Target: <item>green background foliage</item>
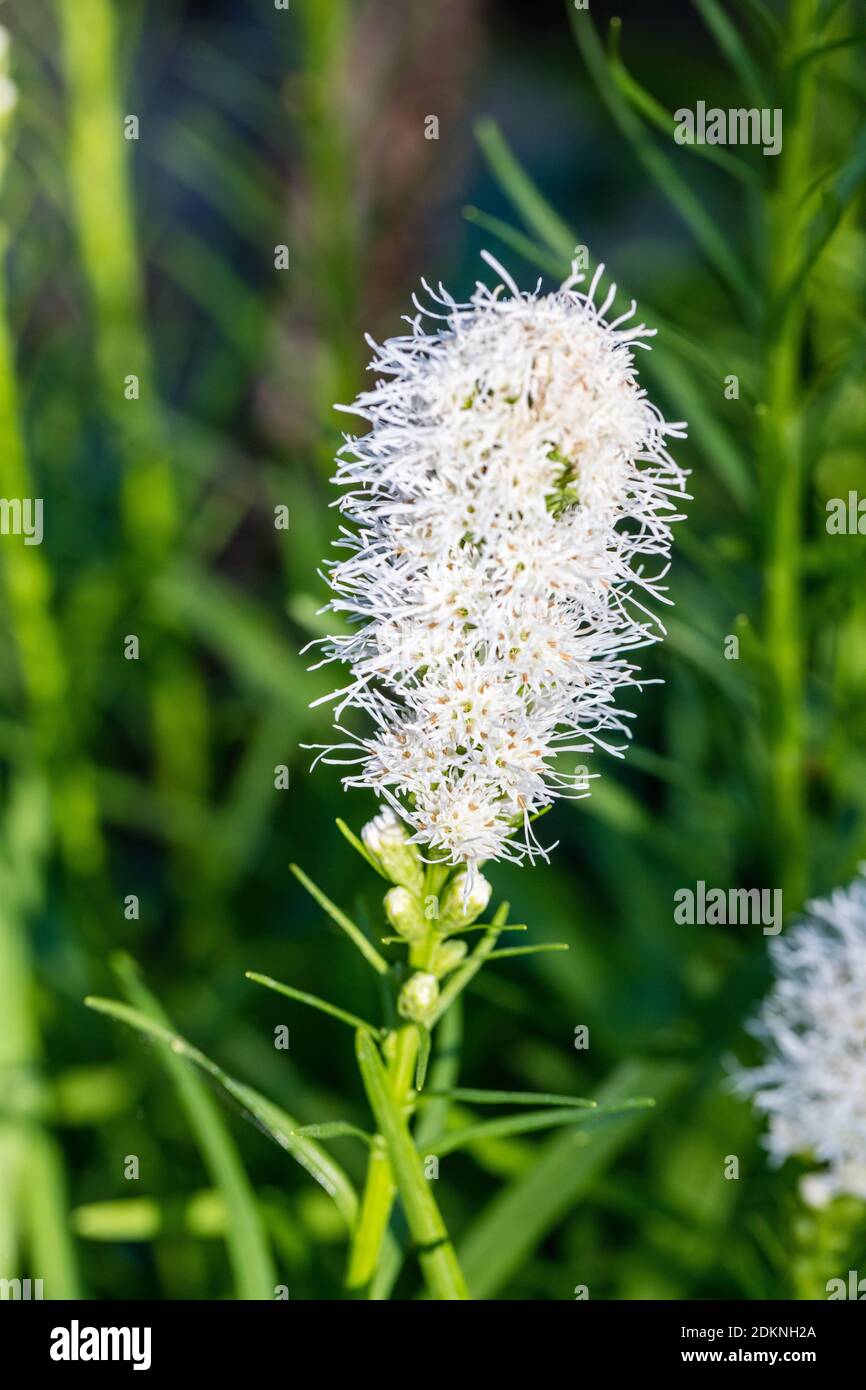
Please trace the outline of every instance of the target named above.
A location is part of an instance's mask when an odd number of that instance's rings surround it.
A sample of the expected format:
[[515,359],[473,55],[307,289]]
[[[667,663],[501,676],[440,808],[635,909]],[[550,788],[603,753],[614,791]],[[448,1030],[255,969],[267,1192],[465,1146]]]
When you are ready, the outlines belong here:
[[[328,480],[342,425],[331,405],[355,396],[367,361],[363,333],[395,333],[421,275],[470,292],[486,245],[527,286],[558,283],[578,242],[607,267],[660,336],[638,365],[655,400],[691,431],[677,458],[692,471],[689,519],[677,529],[667,640],[642,659],[650,685],[633,699],[636,738],[624,762],[598,754],[591,799],[556,807],[543,826],[559,843],[550,867],[491,869],[494,891],[534,943],[566,941],[571,950],[494,963],[477,977],[434,1051],[430,1084],[655,1099],[655,1107],[543,1134],[490,1134],[443,1158],[436,1193],[474,1297],[562,1300],[584,1284],[593,1298],[824,1297],[825,1282],[866,1260],[861,1213],[847,1202],[815,1216],[799,1204],[796,1164],[769,1171],[754,1114],[724,1088],[730,1058],[755,1055],[741,1028],[768,979],[760,926],[679,926],[672,918],[677,887],[782,887],[788,921],[808,896],[847,881],[866,852],[866,595],[863,536],[827,534],[826,501],[864,490],[864,8],[820,0],[545,5],[295,0],[288,13],[263,0],[194,4],[178,0],[5,0],[19,104],[9,139],[0,210],[6,252],[0,311],[0,496],[45,498],[45,544],[0,536],[3,606],[0,646],[0,1277],[43,1277],[46,1297],[257,1297],[279,1283],[295,1298],[340,1297],[346,1234],[367,1154],[352,1134],[297,1140],[296,1125],[370,1124],[347,1029],[245,979],[249,969],[378,1018],[376,986],[359,955],[287,870],[295,860],[378,940],[381,886],[335,830],[337,815],[357,830],[375,809],[303,750],[327,735],[329,672],[308,673],[299,648],[326,629],[318,568],[336,530]],[[697,103],[782,108],[783,150],[674,144],[672,112]],[[400,1217],[375,1296],[416,1292],[418,1264],[400,1261]],[[123,995],[134,1030],[83,1007],[85,995]],[[483,1118],[469,1099],[451,1103],[449,1125]],[[166,1044],[176,1027],[211,1070]],[[439,140],[423,138],[428,115],[439,116]],[[289,507],[289,530],[274,528],[276,506]],[[139,117],[138,140],[123,138],[127,115]]]

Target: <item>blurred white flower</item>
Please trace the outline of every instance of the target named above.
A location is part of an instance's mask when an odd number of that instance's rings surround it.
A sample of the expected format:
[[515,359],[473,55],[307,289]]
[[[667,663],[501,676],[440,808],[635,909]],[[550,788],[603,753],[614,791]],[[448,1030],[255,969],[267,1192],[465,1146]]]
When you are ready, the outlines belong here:
[[757,1108],[768,1117],[769,1127],[765,1143],[775,1164],[797,1155],[827,1166],[802,1184],[805,1198],[816,1205],[842,1192],[866,1199],[866,877],[858,877],[847,890],[837,889],[829,898],[808,903],[806,918],[770,947],[776,981],[750,1031],[766,1044],[766,1059],[762,1066],[737,1072],[733,1079],[736,1090],[752,1097]]
[[0,25],[0,120],[9,117],[17,105],[18,91],[16,86],[9,75],[11,44],[9,32],[4,26]]
[[[341,742],[322,751],[326,761],[357,766],[343,784],[371,788],[410,826],[413,839],[456,864],[545,853],[534,838],[530,819],[558,797],[586,795],[585,771],[555,769],[556,753],[586,753],[629,730],[614,700],[620,688],[639,683],[627,654],[664,634],[643,599],[667,600],[662,582],[686,477],[666,452],[665,436],[683,437],[684,426],[666,424],[636,380],[633,351],[652,330],[627,324],[635,309],[607,323],[616,286],[596,305],[601,266],[584,294],[577,268],[554,294],[522,293],[492,257],[484,256],[503,280],[493,291],[479,283],[470,303],[458,305],[443,288],[424,288],[432,303],[410,320],[411,333],[372,347],[378,380],[348,408],[371,424],[362,438],[346,437],[335,481],[350,488],[338,504],[349,523],[338,542],[350,554],[328,566],[334,608],[356,624],[354,633],[327,639],[325,659],[348,663],[352,680],[333,694]],[[370,718],[373,732],[358,734],[341,727],[341,716],[352,707]]]

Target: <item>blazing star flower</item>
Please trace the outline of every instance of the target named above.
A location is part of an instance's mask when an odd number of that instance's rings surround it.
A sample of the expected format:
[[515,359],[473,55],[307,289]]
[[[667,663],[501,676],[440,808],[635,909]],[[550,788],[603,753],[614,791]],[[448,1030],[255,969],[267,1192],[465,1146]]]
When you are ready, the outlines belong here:
[[[664,601],[671,533],[686,478],[665,449],[666,436],[683,437],[683,424],[666,424],[637,381],[633,352],[654,330],[626,324],[636,308],[607,323],[616,286],[596,305],[601,265],[584,294],[576,262],[568,279],[552,294],[522,293],[501,266],[484,254],[502,281],[492,290],[481,284],[465,305],[423,283],[432,305],[408,320],[412,332],[376,345],[371,369],[382,376],[347,409],[371,425],[366,435],[345,438],[335,481],[349,488],[338,504],[347,522],[337,543],[350,553],[329,566],[333,610],[348,615],[356,631],[326,640],[326,659],[347,663],[352,680],[335,693],[337,729],[346,741],[323,749],[325,761],[358,765],[343,784],[373,789],[408,826],[413,841],[455,864],[546,854],[534,838],[530,820],[559,797],[586,795],[586,768],[556,769],[557,753],[586,754],[598,745],[612,751],[609,734],[627,734],[626,717],[613,703],[620,688],[639,683],[626,655],[664,635],[643,597]],[[349,708],[364,712],[373,730],[356,735],[339,722]]]
[[848,890],[837,889],[830,898],[809,903],[806,916],[787,936],[774,941],[770,948],[776,976],[775,983],[750,1031],[765,1042],[767,1055],[763,1066],[739,1071],[732,1080],[739,1093],[752,1096],[756,1106],[770,1121],[765,1143],[776,1165],[791,1156],[804,1156],[827,1166],[803,1182],[806,1199],[817,1205],[843,1192],[866,1199],[866,876],[865,865]]

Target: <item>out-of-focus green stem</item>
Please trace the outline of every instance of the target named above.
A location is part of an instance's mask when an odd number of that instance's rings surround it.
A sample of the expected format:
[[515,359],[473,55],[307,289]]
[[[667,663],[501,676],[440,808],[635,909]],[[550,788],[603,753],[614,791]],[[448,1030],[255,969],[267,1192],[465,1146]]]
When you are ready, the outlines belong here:
[[[104,398],[120,435],[125,462],[122,490],[123,522],[133,555],[153,562],[168,549],[176,524],[175,492],[166,444],[155,401],[155,384],[149,348],[141,327],[143,296],[126,155],[136,144],[124,138],[124,116],[137,114],[122,111],[115,81],[117,48],[112,0],[58,0],[70,102],[69,163],[72,195],[82,256],[97,315],[97,354]],[[125,383],[132,375],[139,379],[139,399],[126,398]],[[147,138],[147,132],[139,129],[139,138]]]
[[[153,140],[153,132],[137,112],[123,109],[117,79],[118,47],[113,0],[59,0],[70,110],[69,167],[71,193],[83,263],[95,311],[97,361],[105,406],[115,429],[122,461],[121,513],[129,560],[133,600],[138,604],[170,556],[178,528],[178,507],[166,425],[158,401],[154,367],[145,327],[145,304],[128,159],[138,141],[126,138],[128,118],[139,119],[138,140]],[[150,660],[150,706],[157,781],[167,792],[201,799],[208,791],[208,724],[206,699],[197,665],[181,648],[163,649]],[[175,850],[175,878],[185,890],[189,911],[212,924],[220,915],[220,904],[207,890],[208,863],[204,845],[197,851]],[[137,378],[137,399],[128,383]],[[126,595],[117,594],[118,610]]]
[[[321,465],[329,477],[332,465],[334,423],[333,404],[353,397],[358,367],[359,338],[356,321],[359,250],[358,217],[352,213],[356,202],[350,132],[344,103],[339,96],[349,81],[349,49],[353,11],[349,0],[329,0],[328,4],[306,4],[300,7],[304,28],[305,62],[305,175],[310,205],[310,256],[305,279],[315,287],[315,310],[319,320],[321,342],[328,345],[319,358],[314,379],[317,413],[324,426]],[[299,262],[304,261],[303,251],[299,248]]]
[[[807,880],[804,792],[804,679],[801,622],[803,473],[800,368],[805,316],[805,296],[801,293],[786,294],[801,255],[804,195],[814,179],[811,158],[814,105],[814,80],[807,64],[784,110],[784,132],[777,186],[770,209],[770,313],[767,344],[763,441],[766,537],[765,568],[765,630],[771,681],[768,716],[777,870],[789,911],[799,905],[805,895]],[[786,55],[801,51],[813,33],[817,0],[791,0]]]
[[[53,795],[57,833],[68,865],[76,875],[88,876],[100,870],[104,856],[94,781],[91,770],[76,750],[75,730],[70,715],[70,689],[62,642],[51,612],[52,577],[39,545],[25,545],[23,537],[9,535],[2,542],[2,568],[8,600],[10,625],[17,649],[39,757],[49,777]],[[0,275],[0,495],[8,499],[36,499],[20,425],[16,376],[5,303],[5,283]],[[0,228],[0,260],[5,252],[6,233]]]
[[[27,1242],[31,1278],[44,1280],[44,1296],[50,1299],[81,1297],[75,1254],[69,1231],[62,1160],[53,1136],[35,1118],[43,1100],[34,978],[24,920],[38,879],[38,867],[5,858],[0,863],[0,1086],[4,1113],[0,1118],[0,1269],[5,1277],[13,1277],[20,1266],[20,1246]],[[12,797],[10,816],[30,817],[33,809]]]

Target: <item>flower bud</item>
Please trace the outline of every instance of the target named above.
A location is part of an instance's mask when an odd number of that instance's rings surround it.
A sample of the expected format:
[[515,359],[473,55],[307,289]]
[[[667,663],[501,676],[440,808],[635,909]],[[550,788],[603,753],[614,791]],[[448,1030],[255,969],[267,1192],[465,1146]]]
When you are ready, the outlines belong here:
[[477,871],[470,876],[466,869],[461,869],[452,877],[443,894],[440,909],[440,926],[443,931],[450,931],[471,925],[486,908],[490,900],[492,889],[490,882]]
[[398,934],[408,941],[418,941],[425,933],[426,928],[421,904],[418,898],[405,887],[395,886],[388,891],[384,899],[385,911],[390,924]]
[[376,817],[365,825],[361,832],[361,838],[366,848],[379,863],[384,873],[394,882],[420,894],[424,881],[424,868],[415,846],[409,842],[404,823],[386,806]]
[[434,952],[431,964],[432,971],[440,978],[455,968],[460,963],[467,953],[467,943],[459,939],[440,943]]
[[402,987],[398,1000],[398,1011],[403,1018],[420,1023],[426,1023],[435,1007],[439,994],[439,987],[435,974],[418,971],[413,974]]

